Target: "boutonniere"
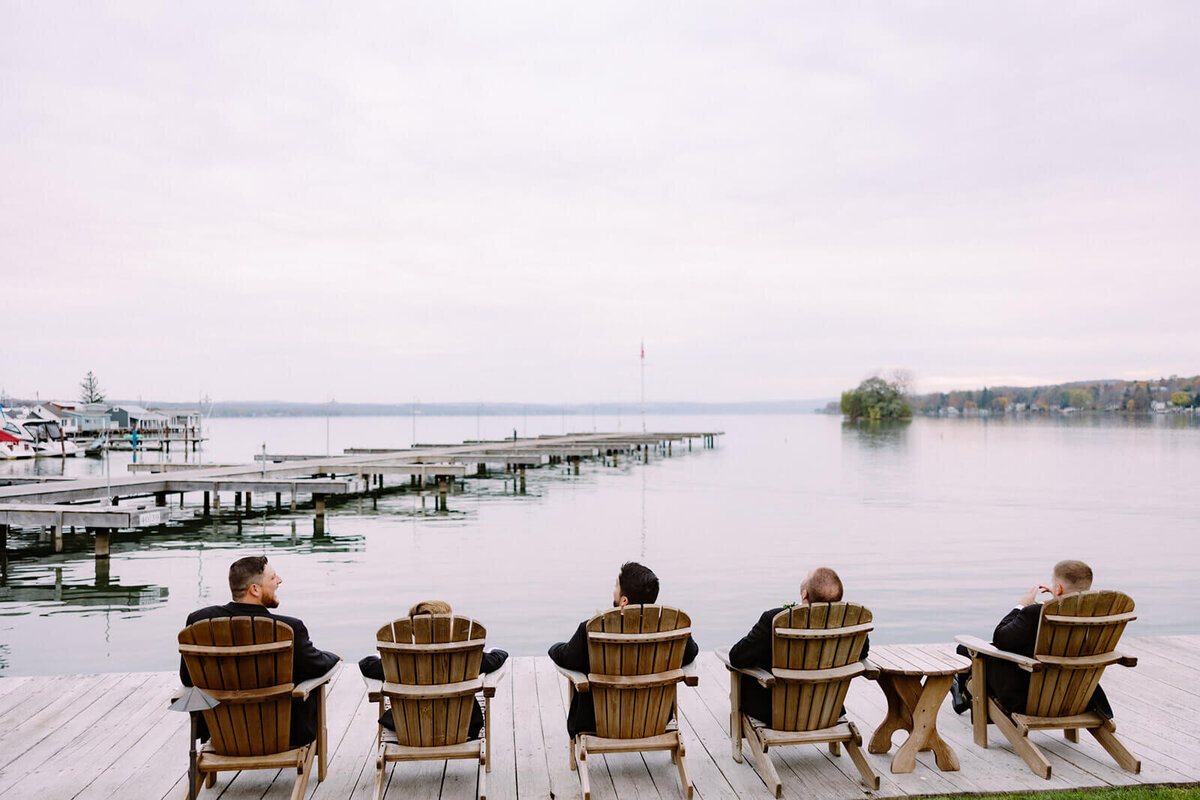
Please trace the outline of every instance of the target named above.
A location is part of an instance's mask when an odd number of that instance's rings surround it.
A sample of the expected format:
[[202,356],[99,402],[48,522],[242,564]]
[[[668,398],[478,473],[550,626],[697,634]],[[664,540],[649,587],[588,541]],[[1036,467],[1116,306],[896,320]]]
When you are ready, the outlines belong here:
[[782,607],[785,609],[791,609],[797,607],[799,604],[795,601],[788,601],[784,602]]

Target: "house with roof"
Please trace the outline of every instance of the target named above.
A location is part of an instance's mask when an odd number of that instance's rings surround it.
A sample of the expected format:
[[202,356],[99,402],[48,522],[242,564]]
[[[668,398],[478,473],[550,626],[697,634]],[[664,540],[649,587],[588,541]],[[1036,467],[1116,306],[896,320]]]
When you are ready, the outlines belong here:
[[116,429],[160,432],[168,429],[169,417],[164,413],[147,409],[138,405],[126,404],[111,407],[108,413]]

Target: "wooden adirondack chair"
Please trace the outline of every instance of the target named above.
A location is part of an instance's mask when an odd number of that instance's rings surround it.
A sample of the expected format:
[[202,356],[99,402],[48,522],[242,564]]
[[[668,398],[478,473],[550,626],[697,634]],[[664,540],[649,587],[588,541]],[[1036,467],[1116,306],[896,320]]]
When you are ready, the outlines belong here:
[[[1034,773],[1049,780],[1052,765],[1028,737],[1031,730],[1063,730],[1068,741],[1077,742],[1079,728],[1087,729],[1124,770],[1140,773],[1140,763],[1115,736],[1115,723],[1087,709],[1106,665],[1116,664],[1132,668],[1138,659],[1120,654],[1115,648],[1126,625],[1135,619],[1133,599],[1117,591],[1088,591],[1065,595],[1045,603],[1042,607],[1033,659],[999,649],[976,637],[960,636],[955,639],[969,650],[973,661],[970,682],[974,739],[977,745],[987,748],[987,722],[993,721]],[[986,657],[1008,660],[1031,673],[1025,713],[1011,713],[986,692]]]
[[[839,602],[798,606],[781,611],[774,619],[772,671],[736,668],[730,664],[727,649],[717,653],[731,672],[731,705],[730,728],[734,761],[742,762],[741,740],[745,738],[753,753],[760,774],[778,798],[782,793],[782,783],[767,753],[772,746],[812,743],[828,743],[831,754],[840,755],[840,744],[844,744],[867,789],[877,790],[881,782],[861,751],[862,737],[853,722],[839,720],[851,679],[871,671],[859,658],[869,632],[873,629],[871,611],[858,604]],[[741,711],[741,674],[749,675],[772,692],[772,718],[769,725]]]
[[[395,729],[395,742],[381,725],[379,729],[376,792],[378,800],[382,800],[386,787],[386,767],[389,762],[456,759],[479,759],[478,798],[486,799],[485,773],[491,770],[490,704],[500,673],[480,676],[486,629],[472,618],[447,614],[419,614],[390,622],[377,631],[377,643],[385,678],[379,690],[369,692],[369,700],[378,701],[382,715],[385,699],[389,700]],[[484,726],[482,739],[468,740],[469,724],[477,692],[484,695]]]
[[586,762],[589,754],[670,750],[687,798],[693,797],[693,787],[686,768],[684,744],[672,719],[675,708],[677,684],[698,685],[698,674],[682,664],[690,629],[690,616],[676,608],[654,605],[638,605],[604,611],[587,622],[589,674],[557,667],[568,680],[571,699],[577,691],[591,693],[596,722],[596,733],[580,733],[571,741],[570,768],[578,771],[585,800],[592,800]]
[[[318,781],[324,780],[326,772],[325,686],[337,667],[325,675],[296,685],[292,681],[293,646],[294,632],[288,624],[266,617],[230,617],[203,620],[186,627],[178,635],[179,647],[193,684],[220,702],[217,706],[202,713],[211,737],[197,757],[197,776],[207,778],[206,785],[212,788],[218,771],[257,769],[296,769],[292,799],[302,798],[309,782],[314,754],[318,757]],[[315,742],[296,748],[288,745],[293,699],[304,700],[317,691],[319,732]]]

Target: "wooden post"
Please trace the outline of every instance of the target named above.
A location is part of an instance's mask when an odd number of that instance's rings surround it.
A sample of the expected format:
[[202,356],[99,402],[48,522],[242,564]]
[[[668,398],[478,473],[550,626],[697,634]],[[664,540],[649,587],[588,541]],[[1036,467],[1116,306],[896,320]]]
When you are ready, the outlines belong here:
[[215,491],[213,493],[213,509],[216,514],[220,514],[220,499],[219,492]]
[[581,457],[575,455],[572,459],[573,463],[574,472],[575,476],[580,474],[580,467]]
[[103,528],[97,528],[95,535],[95,558],[100,559],[108,559],[110,554],[111,538],[111,529]]
[[437,496],[436,508],[439,510],[446,510],[447,506],[448,481],[446,476],[438,475],[436,478],[438,497]]
[[235,492],[235,496],[234,505],[235,509],[240,509],[242,502],[242,492],[238,491],[239,492]]
[[325,517],[325,495],[314,494],[313,499],[315,508],[314,525],[314,536],[322,536],[324,533]]
[[526,492],[526,465],[522,463],[519,467],[520,481],[520,493],[523,494]]
[[166,500],[166,491],[155,492],[155,507],[165,507],[167,503]]
[[2,574],[7,579],[7,567],[8,563],[7,550],[7,542],[9,527],[7,524],[0,524],[0,566],[2,566]]
[[63,553],[63,535],[61,526],[57,525],[50,526],[54,545],[54,553]]
[[487,472],[486,462],[479,462],[477,465],[477,476],[481,477],[486,476]]
[[179,506],[181,509],[184,508],[185,498],[186,492],[180,492],[179,497]]
[[203,516],[207,518],[210,514],[210,491],[203,491]]
[[252,492],[247,491],[245,495],[245,509],[246,513],[250,513],[252,502]]
[[290,496],[290,510],[293,514],[297,509],[296,493],[295,486],[293,485]]
[[275,492],[275,507],[277,511],[281,510],[281,492]]

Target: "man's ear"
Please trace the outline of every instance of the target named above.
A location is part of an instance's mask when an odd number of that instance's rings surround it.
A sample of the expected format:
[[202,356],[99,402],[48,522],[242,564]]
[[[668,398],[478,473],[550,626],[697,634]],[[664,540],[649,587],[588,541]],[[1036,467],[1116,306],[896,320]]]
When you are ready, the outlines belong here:
[[619,608],[625,608],[629,603],[627,596],[621,595],[619,602]]

